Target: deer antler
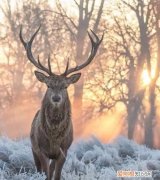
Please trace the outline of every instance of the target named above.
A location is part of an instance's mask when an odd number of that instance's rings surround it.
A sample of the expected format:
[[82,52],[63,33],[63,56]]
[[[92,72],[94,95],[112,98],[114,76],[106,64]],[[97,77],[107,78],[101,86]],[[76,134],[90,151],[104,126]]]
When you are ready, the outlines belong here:
[[[92,36],[91,35],[88,31],[88,33],[89,39],[90,37],[91,45],[92,45],[90,54],[87,60],[82,64],[70,69],[68,69],[69,67],[69,60],[67,61],[67,65],[64,73],[62,74],[66,76],[74,72],[78,71],[82,69],[91,63],[95,56],[99,46],[101,43],[103,39],[104,35],[104,33],[101,38],[100,40],[97,35],[91,30]],[[93,37],[94,35],[95,40],[94,42],[92,35]]]
[[45,72],[50,75],[54,75],[56,74],[52,73],[50,61],[50,55],[48,58],[48,68],[44,67],[41,63],[39,59],[39,55],[38,58],[37,60],[36,60],[33,55],[32,52],[32,43],[34,39],[39,31],[41,26],[38,27],[38,28],[32,36],[28,42],[25,42],[22,36],[22,26],[21,24],[19,36],[22,43],[26,51],[28,59],[29,59],[32,64],[33,64],[39,69]]
[[[29,59],[32,64],[33,64],[39,69],[45,72],[50,75],[56,75],[52,72],[51,68],[50,59],[50,55],[48,58],[48,68],[47,68],[41,64],[40,60],[39,59],[39,55],[37,60],[35,59],[32,53],[32,44],[34,39],[39,31],[41,26],[38,27],[38,28],[32,36],[28,42],[25,42],[22,36],[22,27],[21,25],[19,36],[22,43],[26,51],[28,59]],[[103,39],[104,33],[101,38],[100,40],[97,35],[91,30],[92,36],[88,31],[88,35],[90,39],[92,45],[90,54],[88,58],[84,63],[73,68],[70,68],[69,70],[69,60],[67,61],[67,65],[65,71],[62,75],[66,76],[74,72],[78,71],[82,69],[91,63],[95,56],[99,46],[101,43]],[[95,40],[94,42],[93,38],[94,36]]]

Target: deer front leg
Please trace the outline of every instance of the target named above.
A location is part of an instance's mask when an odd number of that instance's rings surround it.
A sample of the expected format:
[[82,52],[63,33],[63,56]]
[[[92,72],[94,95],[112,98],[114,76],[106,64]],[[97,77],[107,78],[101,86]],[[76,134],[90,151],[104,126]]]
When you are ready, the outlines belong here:
[[41,172],[44,172],[47,177],[46,179],[48,180],[50,178],[48,177],[49,171],[49,160],[42,152],[40,155],[39,153],[39,157],[41,164]]
[[56,161],[55,164],[55,169],[54,180],[60,180],[62,168],[65,161],[65,159],[64,155],[60,154],[60,155]]
[[55,160],[51,160],[51,162],[49,168],[49,178],[47,179],[52,180],[53,174],[55,167]]
[[34,159],[35,165],[38,173],[39,171],[41,174],[41,163],[39,158],[35,152],[34,152],[32,148],[32,151]]
[[48,174],[49,166],[49,162],[48,158],[44,155],[40,153],[36,154],[33,150],[32,148],[32,150],[34,159],[37,170],[37,172],[41,173],[44,172],[47,177],[47,180],[49,179],[48,176],[49,172]]

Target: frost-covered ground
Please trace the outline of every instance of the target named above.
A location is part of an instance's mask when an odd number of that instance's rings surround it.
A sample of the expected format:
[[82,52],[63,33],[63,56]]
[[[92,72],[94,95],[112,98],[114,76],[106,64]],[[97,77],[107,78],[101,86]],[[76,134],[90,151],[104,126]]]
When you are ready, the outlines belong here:
[[[147,179],[160,180],[160,151],[156,150],[151,150],[142,145],[138,145],[134,142],[130,141],[123,137],[120,137],[113,142],[109,144],[103,144],[94,137],[90,139],[85,141],[81,141],[73,144],[68,153],[67,160],[64,166],[62,174],[63,180],[116,180],[121,179],[116,177],[116,170],[153,170],[153,178],[149,178]],[[0,180],[44,180],[46,176],[36,173],[32,155],[30,145],[30,140],[26,139],[15,141],[5,137],[0,137]],[[139,178],[129,178],[130,180]]]

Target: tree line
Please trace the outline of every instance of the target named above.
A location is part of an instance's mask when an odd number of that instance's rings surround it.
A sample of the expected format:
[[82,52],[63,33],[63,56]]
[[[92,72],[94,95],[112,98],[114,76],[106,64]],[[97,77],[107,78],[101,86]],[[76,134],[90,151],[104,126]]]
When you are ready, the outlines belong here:
[[[159,135],[156,130],[159,126],[158,116],[159,100],[159,93],[160,89],[159,84],[160,58],[160,4],[158,0],[134,0],[128,1],[126,0],[111,2],[104,0],[97,1],[93,0],[73,0],[69,9],[64,5],[62,1],[58,0],[51,4],[51,2],[40,0],[36,2],[32,0],[27,1],[23,0],[18,3],[18,1],[13,5],[10,0],[6,0],[0,5],[0,9],[3,19],[0,24],[0,50],[1,54],[0,67],[0,112],[15,105],[20,99],[41,98],[45,87],[38,83],[33,75],[34,70],[31,64],[29,64],[19,40],[19,30],[22,23],[26,40],[41,23],[41,29],[38,37],[36,37],[33,50],[35,56],[39,55],[44,65],[47,63],[46,59],[50,53],[53,68],[56,73],[63,71],[69,57],[71,65],[82,64],[84,59],[88,56],[90,47],[87,36],[87,31],[91,29],[101,36],[104,32],[104,38],[94,62],[91,67],[87,68],[79,83],[74,85],[72,95],[74,110],[76,117],[75,123],[77,127],[84,125],[86,121],[96,115],[97,117],[107,111],[115,111],[120,106],[124,106],[124,131],[126,131],[129,139],[133,139],[138,127],[143,131],[143,143],[150,147],[154,147],[154,139],[155,131]],[[144,71],[147,71],[150,82],[147,84],[143,83],[142,75]]]

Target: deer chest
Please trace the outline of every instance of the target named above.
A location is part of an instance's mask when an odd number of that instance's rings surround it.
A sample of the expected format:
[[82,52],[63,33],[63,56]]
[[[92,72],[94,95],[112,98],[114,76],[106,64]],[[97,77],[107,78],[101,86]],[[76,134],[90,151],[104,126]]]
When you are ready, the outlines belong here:
[[70,128],[69,126],[65,127],[66,126],[59,128],[58,128],[52,131],[47,131],[39,134],[42,134],[39,136],[41,136],[38,143],[39,145],[40,151],[44,153],[45,155],[51,159],[56,159],[56,157],[58,157],[60,153],[60,148],[62,148],[66,142],[67,140],[67,138],[70,132]]

